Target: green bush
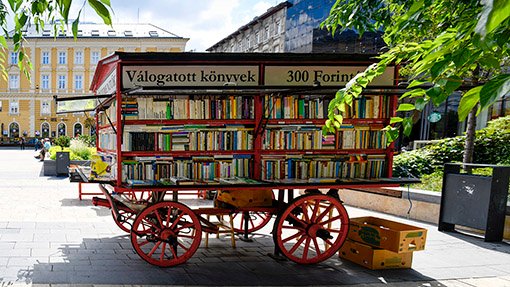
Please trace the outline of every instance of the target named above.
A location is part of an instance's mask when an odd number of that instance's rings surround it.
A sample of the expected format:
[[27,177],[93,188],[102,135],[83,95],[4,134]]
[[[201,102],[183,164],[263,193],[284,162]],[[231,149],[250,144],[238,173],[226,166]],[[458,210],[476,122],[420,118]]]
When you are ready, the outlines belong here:
[[[464,149],[465,135],[452,138],[446,138],[420,149],[408,152],[404,152],[394,158],[394,163],[393,170],[394,176],[409,176],[406,170],[415,176],[420,176],[424,174],[430,174],[443,167],[444,163],[451,162],[462,162]],[[489,122],[486,128],[476,131],[475,136],[475,143],[473,159],[473,163],[490,164],[510,164],[510,116],[505,116]]]
[[431,159],[430,155],[428,151],[424,149],[419,149],[411,151],[402,153],[394,157],[393,172],[393,177],[410,177],[411,175],[415,177],[419,177],[424,174],[429,174],[433,172],[434,168],[431,164]]
[[90,147],[96,146],[95,145],[96,138],[95,136],[85,135],[80,135],[77,139],[85,143]]
[[87,143],[79,139],[72,139],[70,142],[70,148],[69,148],[72,153],[71,160],[86,160],[90,159],[92,152]]
[[60,136],[54,140],[54,144],[61,147],[68,147],[70,146],[70,142],[71,138],[67,136]]

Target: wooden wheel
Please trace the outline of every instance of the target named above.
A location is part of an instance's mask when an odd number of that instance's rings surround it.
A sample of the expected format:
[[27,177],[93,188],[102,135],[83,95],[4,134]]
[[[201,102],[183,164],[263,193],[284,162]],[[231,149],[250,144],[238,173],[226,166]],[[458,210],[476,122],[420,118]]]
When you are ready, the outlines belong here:
[[200,244],[202,229],[198,218],[192,210],[185,205],[177,202],[165,201],[150,206],[143,210],[135,219],[131,232],[131,241],[135,250],[141,258],[151,264],[162,267],[168,267],[177,265],[185,262],[195,253]]
[[348,215],[344,207],[339,200],[329,195],[317,194],[305,195],[297,198],[289,204],[283,212],[277,218],[274,226],[273,235],[274,240],[281,252],[289,259],[297,263],[304,264],[312,264],[320,262],[334,255],[340,248],[347,236],[349,220]]
[[248,220],[248,228],[247,233],[251,233],[256,231],[264,227],[271,219],[272,214],[268,212],[258,211],[245,211],[241,212],[233,214],[234,228],[235,233],[245,233],[245,221]]
[[[112,215],[116,224],[125,232],[130,233],[132,226],[136,216],[142,208],[136,210],[129,208],[124,207],[120,207],[118,211],[121,216],[123,217],[123,221],[120,221],[113,216],[113,208],[112,211]],[[152,192],[148,191],[144,191],[140,192],[128,191],[130,192],[125,192],[120,195],[125,200],[131,202],[135,206],[147,206],[148,202],[152,200]]]

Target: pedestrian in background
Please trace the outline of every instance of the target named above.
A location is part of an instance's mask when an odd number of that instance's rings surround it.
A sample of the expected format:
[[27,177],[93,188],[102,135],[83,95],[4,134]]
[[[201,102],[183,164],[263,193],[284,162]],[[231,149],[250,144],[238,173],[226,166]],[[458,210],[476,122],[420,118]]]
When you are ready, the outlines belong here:
[[25,138],[23,137],[21,137],[19,142],[20,144],[20,149],[23,150],[25,149]]

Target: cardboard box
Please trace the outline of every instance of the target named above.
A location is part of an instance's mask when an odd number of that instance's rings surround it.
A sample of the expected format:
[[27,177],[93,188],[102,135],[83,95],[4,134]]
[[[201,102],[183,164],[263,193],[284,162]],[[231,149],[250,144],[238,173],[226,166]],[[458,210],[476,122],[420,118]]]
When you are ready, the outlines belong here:
[[401,253],[401,254],[382,249],[372,247],[368,245],[347,239],[344,243],[339,252],[340,258],[346,259],[362,266],[372,269],[396,269],[411,268],[413,252]]
[[427,230],[425,229],[414,226],[374,217],[361,217],[357,218],[351,218],[348,238],[355,241],[367,244],[371,246],[398,253],[402,253],[415,251],[424,250]]

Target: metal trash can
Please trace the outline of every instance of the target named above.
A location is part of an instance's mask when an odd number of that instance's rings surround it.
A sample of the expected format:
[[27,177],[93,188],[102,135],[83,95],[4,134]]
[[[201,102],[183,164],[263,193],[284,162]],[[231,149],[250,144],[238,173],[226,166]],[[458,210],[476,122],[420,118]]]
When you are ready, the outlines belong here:
[[68,169],[70,165],[70,157],[69,152],[57,152],[56,155],[56,172],[57,176],[61,176],[64,175],[68,176]]

